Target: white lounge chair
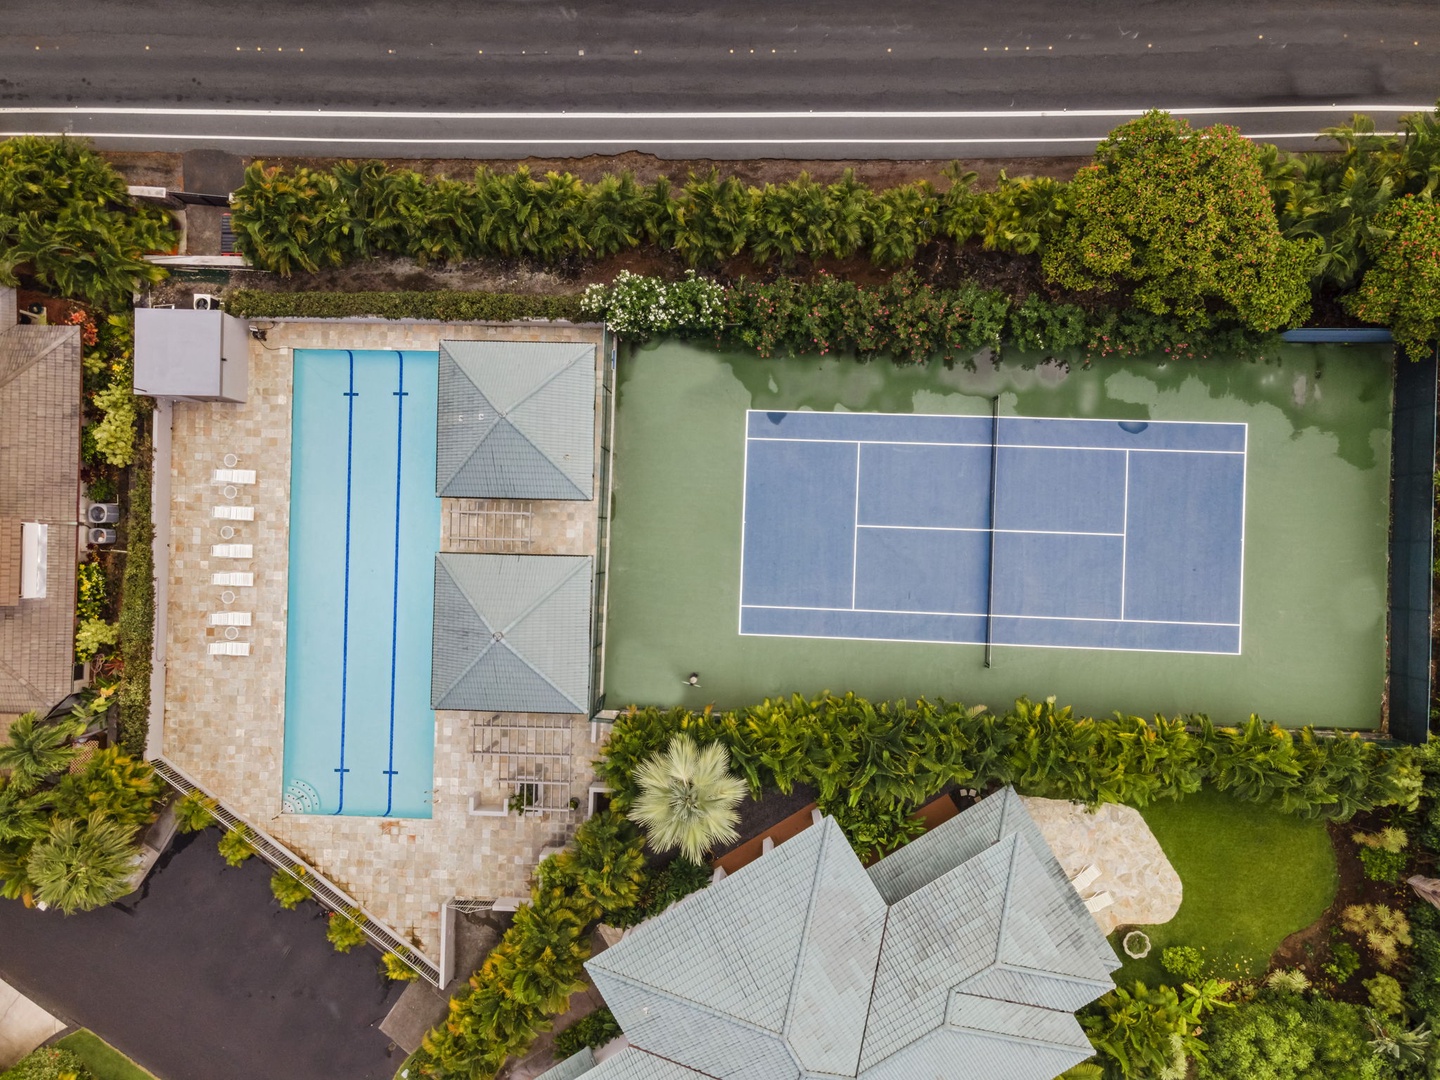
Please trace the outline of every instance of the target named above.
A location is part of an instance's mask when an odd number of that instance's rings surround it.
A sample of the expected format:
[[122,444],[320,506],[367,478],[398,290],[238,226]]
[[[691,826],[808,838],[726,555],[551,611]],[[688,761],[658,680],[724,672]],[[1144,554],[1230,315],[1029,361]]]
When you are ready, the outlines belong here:
[[254,587],[254,572],[214,572],[212,576],[212,584],[218,586],[241,587]]
[[1114,901],[1112,894],[1107,891],[1103,891],[1084,900],[1084,904],[1086,908],[1090,913],[1094,914],[1112,905]]
[[1100,877],[1101,873],[1100,869],[1092,864],[1083,868],[1071,882],[1076,891],[1082,893]]
[[250,656],[251,646],[250,642],[232,641],[219,641],[208,644],[208,654],[214,656]]
[[234,485],[252,485],[256,483],[256,471],[244,469],[215,469],[212,476],[212,483]]
[[212,508],[212,518],[242,521],[254,521],[254,507],[248,506],[217,505]]
[[231,559],[251,559],[253,555],[253,545],[240,543],[212,544],[211,552],[213,557]]
[[220,626],[250,626],[252,622],[252,613],[247,611],[225,611],[227,612],[210,613],[208,617],[208,625],[213,627]]

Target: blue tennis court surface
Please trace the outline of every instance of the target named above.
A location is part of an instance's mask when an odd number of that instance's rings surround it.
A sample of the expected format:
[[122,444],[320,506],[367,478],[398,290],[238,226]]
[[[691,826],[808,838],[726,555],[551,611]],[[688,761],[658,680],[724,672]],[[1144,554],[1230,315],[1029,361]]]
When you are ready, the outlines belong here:
[[880,414],[750,411],[747,416],[740,633],[758,635],[1231,654],[1240,653],[1247,428],[1244,424]]

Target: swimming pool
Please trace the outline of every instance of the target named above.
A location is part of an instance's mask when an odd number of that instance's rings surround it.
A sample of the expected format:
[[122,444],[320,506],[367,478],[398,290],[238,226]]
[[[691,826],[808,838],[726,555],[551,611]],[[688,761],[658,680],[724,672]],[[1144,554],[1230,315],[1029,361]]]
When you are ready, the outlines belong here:
[[436,718],[429,706],[434,559],[440,534],[440,504],[435,495],[437,352],[298,350],[294,352],[285,709],[284,808],[287,813],[430,818]]

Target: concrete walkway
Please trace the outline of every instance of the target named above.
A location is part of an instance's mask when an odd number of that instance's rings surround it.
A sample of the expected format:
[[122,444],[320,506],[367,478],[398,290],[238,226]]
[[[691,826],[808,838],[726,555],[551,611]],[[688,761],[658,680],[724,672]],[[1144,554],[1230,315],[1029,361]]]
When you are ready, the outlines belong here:
[[47,1040],[63,1031],[66,1025],[4,981],[0,981],[0,1072],[8,1069]]

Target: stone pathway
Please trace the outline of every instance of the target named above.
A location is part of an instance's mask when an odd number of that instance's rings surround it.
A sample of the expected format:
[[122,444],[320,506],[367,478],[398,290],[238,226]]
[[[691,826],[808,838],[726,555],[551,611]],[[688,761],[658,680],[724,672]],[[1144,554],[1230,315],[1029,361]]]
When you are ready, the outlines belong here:
[[1107,935],[1119,926],[1160,924],[1170,921],[1179,909],[1183,894],[1181,880],[1138,810],[1110,803],[1091,812],[1081,803],[1025,797],[1025,805],[1071,880],[1091,865],[1099,869],[1100,875],[1081,892],[1087,897],[1108,891],[1114,902],[1094,914],[1098,924]]
[[6,1070],[45,1042],[65,1029],[66,1025],[5,982],[0,980],[0,1071]]

